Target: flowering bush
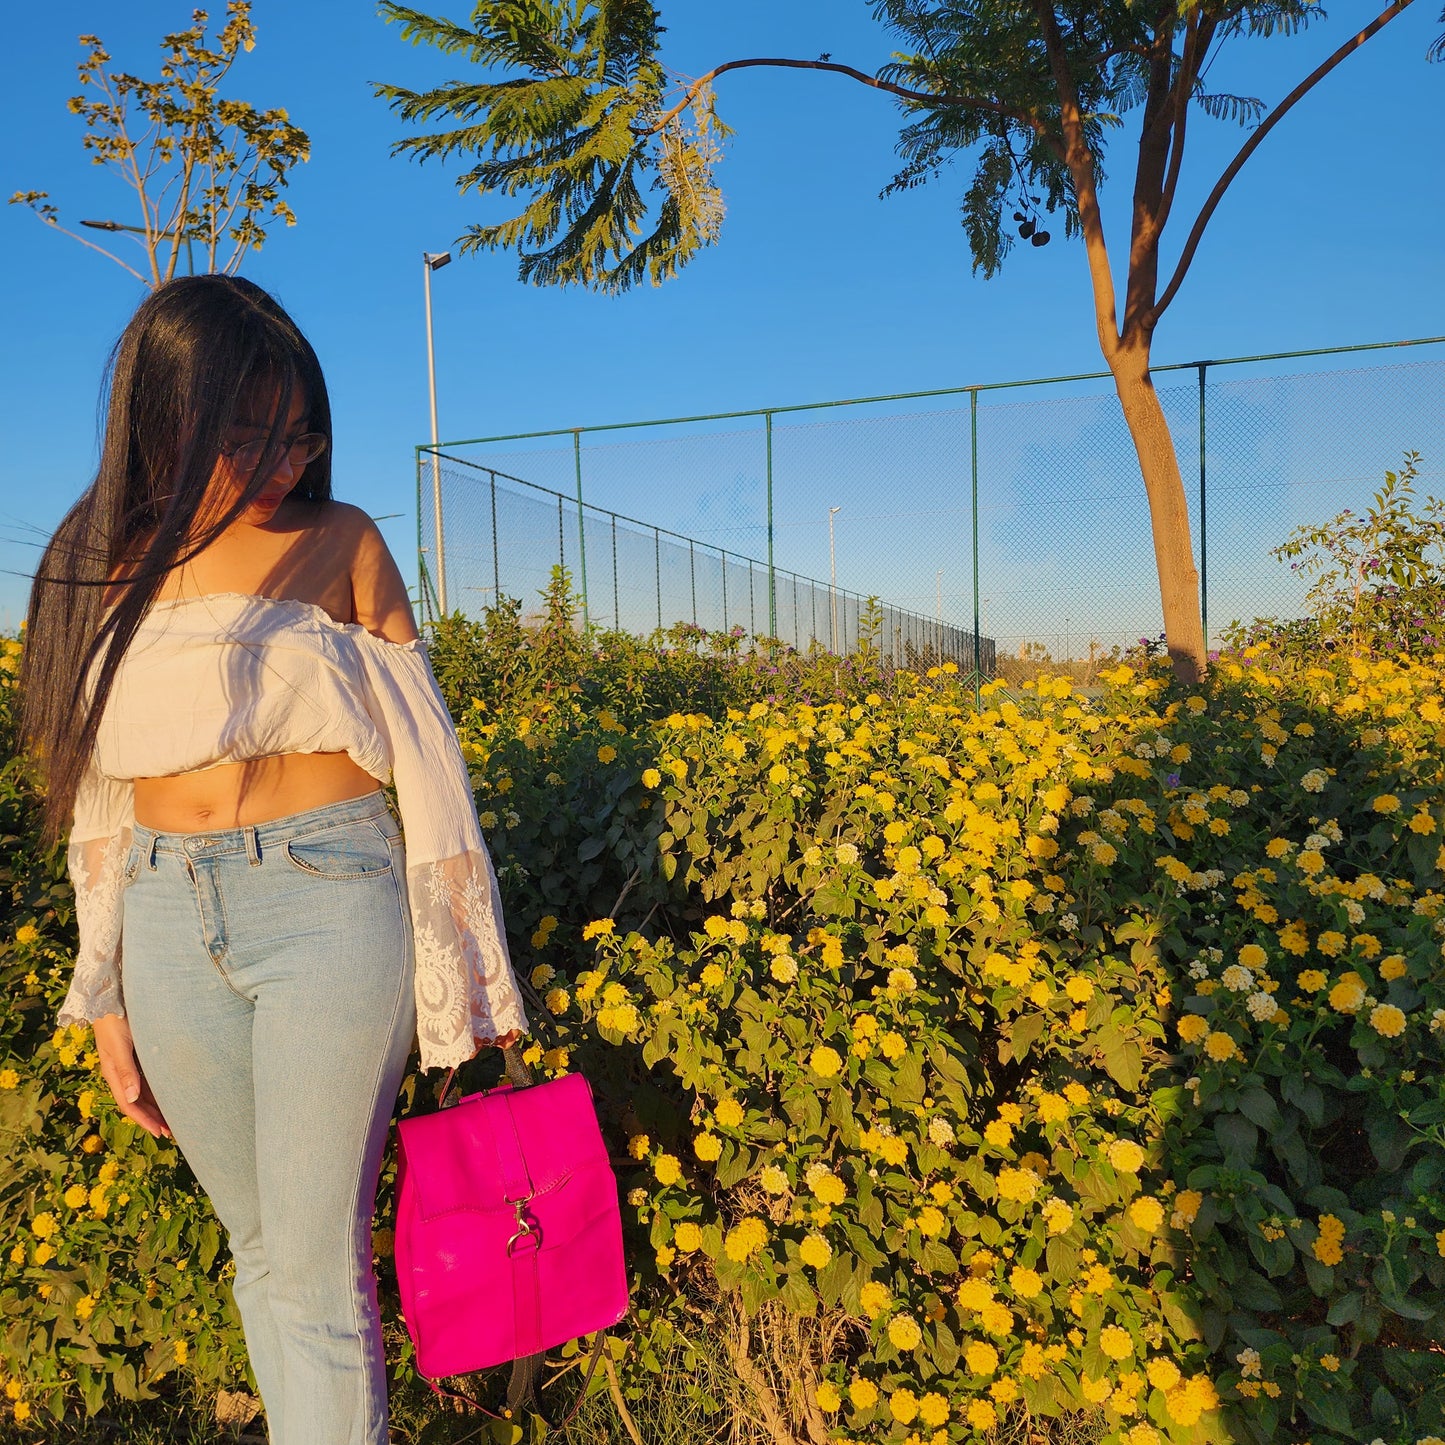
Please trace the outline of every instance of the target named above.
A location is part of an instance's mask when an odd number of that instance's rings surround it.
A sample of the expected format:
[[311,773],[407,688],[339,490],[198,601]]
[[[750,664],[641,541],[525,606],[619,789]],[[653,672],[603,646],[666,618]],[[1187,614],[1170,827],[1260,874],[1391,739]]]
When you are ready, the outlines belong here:
[[[711,1318],[765,1417],[800,1440],[932,1445],[979,1439],[1010,1416],[1095,1416],[1106,1439],[1131,1445],[1228,1439],[1413,1442],[1445,1433],[1445,1106],[1444,785],[1440,665],[1352,662],[1297,668],[1255,648],[1188,693],[1156,671],[1111,670],[1102,697],[1080,698],[1063,678],[986,696],[981,713],[948,668],[836,703],[758,702],[633,725],[571,688],[513,707],[479,696],[458,717],[538,1034],[528,1057],[546,1075],[580,1067],[592,1081],[619,1169],[634,1277],[633,1348],[617,1366],[623,1393],[638,1399],[671,1340]],[[0,1106],[13,1178],[0,1200],[12,1252],[0,1264],[1,1353],[15,1412],[145,1389],[178,1364],[204,1382],[238,1379],[240,1336],[225,1306],[213,1225],[173,1157],[107,1109],[85,1037],[51,1037],[70,939],[71,907],[57,858],[34,851],[27,785],[12,761],[0,797],[6,835],[0,974],[12,1003],[0,1026]],[[779,1317],[814,1324],[787,1358],[767,1357],[785,1331],[746,1325]],[[394,1322],[384,1188],[377,1252]]]

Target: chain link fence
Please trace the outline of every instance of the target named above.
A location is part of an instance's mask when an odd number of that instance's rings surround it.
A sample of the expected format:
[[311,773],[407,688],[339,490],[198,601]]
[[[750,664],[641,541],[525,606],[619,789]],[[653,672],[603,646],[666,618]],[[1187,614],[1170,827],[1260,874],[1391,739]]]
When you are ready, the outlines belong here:
[[[1084,681],[1121,650],[1163,631],[1149,517],[1135,452],[1107,374],[1099,373],[739,413],[489,438],[418,448],[419,537],[424,608],[477,612],[499,593],[528,600],[543,589],[555,564],[567,565],[590,620],[640,633],[682,622],[845,652],[856,643],[870,596],[879,600],[879,648],[897,661],[952,660],[965,669],[1017,680],[1041,666],[1068,666]],[[1406,451],[1421,452],[1420,490],[1440,492],[1445,481],[1445,337],[1157,367],[1154,375],[1188,490],[1205,625],[1212,646],[1230,621],[1302,614],[1307,583],[1270,553],[1295,527],[1363,508]]]

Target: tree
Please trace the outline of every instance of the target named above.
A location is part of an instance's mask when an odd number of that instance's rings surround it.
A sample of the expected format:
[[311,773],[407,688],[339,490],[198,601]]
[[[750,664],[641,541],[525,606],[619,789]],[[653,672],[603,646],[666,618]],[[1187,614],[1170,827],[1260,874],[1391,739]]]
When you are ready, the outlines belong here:
[[[1314,0],[1104,0],[872,0],[875,14],[900,42],[891,63],[874,76],[830,59],[738,57],[693,80],[670,72],[659,57],[662,26],[653,0],[478,0],[467,27],[385,0],[381,10],[413,44],[424,43],[483,67],[481,76],[419,91],[383,84],[376,90],[405,121],[448,128],[398,141],[393,152],[422,160],[476,156],[457,182],[460,191],[528,198],[519,213],[495,225],[472,225],[458,244],[463,251],[505,248],[518,252],[522,279],[539,283],[577,283],[610,292],[669,278],[718,235],[724,206],[714,173],[726,127],[716,113],[713,84],[728,72],[759,66],[826,71],[875,88],[898,100],[905,119],[898,146],[904,165],[886,190],[903,190],[937,177],[951,161],[968,154],[976,167],[962,206],[975,269],[994,276],[1018,239],[1047,243],[1042,212],[1061,212],[1065,236],[1082,238],[1100,343],[1137,452],[1149,504],[1169,652],[1181,677],[1198,677],[1206,659],[1185,488],[1150,370],[1151,345],[1158,320],[1177,295],[1211,216],[1236,174],[1281,119],[1332,70],[1413,2],[1395,0],[1267,111],[1260,100],[1206,91],[1202,78],[1221,46],[1243,37],[1293,34],[1321,15]],[[1161,244],[1180,180],[1190,107],[1253,127],[1191,223],[1172,269],[1162,269]],[[1135,115],[1138,149],[1122,298],[1098,205],[1105,140]]]
[[85,223],[106,230],[134,233],[144,249],[149,276],[102,245],[63,227],[46,191],[16,191],[9,203],[28,205],[47,224],[107,257],[153,287],[174,276],[184,249],[191,270],[198,245],[208,272],[236,273],[247,252],[263,246],[269,219],[295,225],[295,215],[281,195],[293,166],[309,159],[310,141],[281,108],[259,111],[248,103],[220,98],[219,90],[242,51],[253,50],[256,30],[250,18],[250,0],[227,0],[225,23],[210,49],[206,34],[208,11],[193,10],[191,28],[164,37],[160,80],[150,81],[108,68],[111,58],[96,35],[79,37],[88,52],[78,67],[79,82],[87,91],[68,100],[68,109],[83,119],[86,129],[83,144],[94,164],[110,168],[137,195],[141,226],[113,222]]

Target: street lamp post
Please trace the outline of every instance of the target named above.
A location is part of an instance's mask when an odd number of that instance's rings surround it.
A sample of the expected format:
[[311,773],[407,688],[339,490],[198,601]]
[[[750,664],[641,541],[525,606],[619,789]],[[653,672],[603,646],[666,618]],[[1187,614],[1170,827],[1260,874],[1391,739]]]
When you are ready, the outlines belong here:
[[831,650],[837,654],[837,609],[836,586],[836,561],[834,531],[834,515],[841,509],[840,505],[829,508],[830,583],[830,610],[831,614],[830,633]]
[[428,368],[429,376],[433,506],[434,510],[435,564],[438,604],[443,618],[449,614],[448,607],[440,473],[439,443],[431,288],[431,273],[452,261],[449,252],[436,253],[424,252],[424,281]]

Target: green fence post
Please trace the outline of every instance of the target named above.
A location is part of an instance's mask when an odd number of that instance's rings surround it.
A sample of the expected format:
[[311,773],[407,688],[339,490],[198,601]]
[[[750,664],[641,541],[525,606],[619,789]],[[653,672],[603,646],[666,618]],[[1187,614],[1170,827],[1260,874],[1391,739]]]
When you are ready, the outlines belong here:
[[498,606],[501,601],[499,563],[500,550],[497,525],[496,492],[496,472],[491,470],[490,477],[492,540],[494,563],[494,606]]
[[976,710],[981,710],[981,634],[979,556],[978,499],[978,393],[976,389],[970,392],[971,468],[971,533],[972,555],[973,631],[973,676]]
[[1207,550],[1206,431],[1206,372],[1209,362],[1201,361],[1198,365],[1199,461],[1200,574],[1201,619],[1205,649],[1208,653]]
[[614,512],[611,516],[612,548],[612,574],[614,598],[614,627],[621,632],[617,553],[617,516]]
[[663,628],[662,594],[660,568],[660,532],[657,526],[654,526],[655,554],[655,574],[657,605],[657,625],[659,630]]
[[584,632],[589,624],[587,569],[585,543],[585,519],[582,482],[582,468],[580,438],[581,433],[580,428],[573,431],[574,447],[574,465],[578,512],[580,582],[584,624]]
[[776,599],[775,590],[773,490],[773,415],[770,411],[765,413],[766,453],[766,490],[769,612],[769,637],[777,637]]

